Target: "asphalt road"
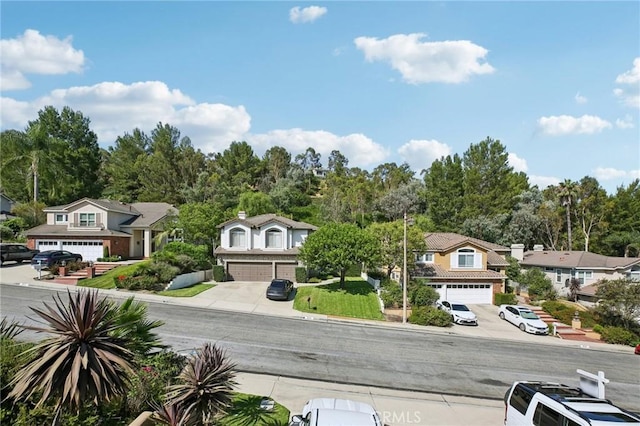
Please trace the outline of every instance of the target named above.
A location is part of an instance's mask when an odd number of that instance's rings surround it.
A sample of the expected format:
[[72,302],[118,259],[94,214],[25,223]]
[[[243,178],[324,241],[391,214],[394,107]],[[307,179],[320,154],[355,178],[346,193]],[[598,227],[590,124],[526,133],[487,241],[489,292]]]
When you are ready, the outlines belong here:
[[[607,396],[621,406],[634,411],[640,411],[640,357],[630,354],[545,344],[460,336],[359,324],[286,318],[155,303],[149,303],[150,318],[166,321],[157,333],[176,350],[198,347],[205,342],[215,342],[225,348],[240,370],[251,372],[399,389],[500,399],[510,384],[517,380],[545,380],[577,385],[576,368],[592,372],[604,371],[611,383],[607,385]],[[51,290],[9,285],[1,285],[1,315],[24,322],[30,313],[29,306],[42,307],[41,301],[51,301]]]

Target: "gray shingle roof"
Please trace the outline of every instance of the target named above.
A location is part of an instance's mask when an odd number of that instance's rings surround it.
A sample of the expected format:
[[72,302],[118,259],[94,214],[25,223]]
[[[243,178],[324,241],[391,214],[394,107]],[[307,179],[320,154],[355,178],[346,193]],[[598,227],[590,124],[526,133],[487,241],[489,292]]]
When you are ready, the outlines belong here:
[[222,228],[231,223],[242,223],[252,228],[258,228],[272,221],[277,222],[289,228],[298,229],[316,230],[317,227],[308,223],[295,221],[291,219],[273,214],[265,214],[251,217],[243,219],[237,217],[224,222],[218,225],[218,228]]
[[579,268],[602,269],[625,269],[636,264],[640,264],[640,258],[620,257],[612,257],[584,251],[529,251],[524,253],[524,259],[519,263],[523,266],[558,267],[559,268]]
[[31,237],[64,237],[68,238],[81,237],[95,237],[114,236],[131,237],[131,235],[123,232],[106,229],[101,230],[97,229],[93,230],[77,230],[77,228],[70,232],[67,225],[49,225],[45,224],[43,225],[39,225],[24,232],[25,235]]
[[168,203],[158,202],[139,202],[137,203],[132,203],[131,207],[140,214],[132,220],[120,226],[125,227],[149,227],[165,217],[169,214],[178,214],[178,210]]

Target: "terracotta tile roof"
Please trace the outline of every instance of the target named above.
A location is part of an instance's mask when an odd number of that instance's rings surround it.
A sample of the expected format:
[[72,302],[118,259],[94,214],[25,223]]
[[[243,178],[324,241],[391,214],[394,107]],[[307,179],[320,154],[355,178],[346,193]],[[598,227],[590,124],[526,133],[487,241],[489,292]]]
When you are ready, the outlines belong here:
[[640,263],[640,258],[620,257],[612,257],[584,251],[529,251],[524,253],[524,259],[519,263],[524,266],[534,266],[585,269],[583,268],[596,269],[625,269]]
[[412,276],[417,278],[442,279],[471,279],[475,280],[482,279],[506,279],[506,276],[498,272],[491,270],[484,270],[480,271],[476,270],[472,270],[468,271],[462,270],[449,271],[437,264],[431,264],[429,265],[421,265],[414,270]]
[[426,233],[425,238],[429,251],[437,251],[435,252],[447,251],[459,246],[466,244],[471,244],[485,249],[486,250],[492,250],[498,252],[510,252],[509,248],[504,246],[455,233]]
[[578,295],[593,296],[595,296],[598,286],[597,284],[594,284],[583,287],[579,290],[577,292]]
[[298,229],[316,230],[317,227],[308,223],[295,221],[291,219],[273,214],[265,214],[251,217],[243,219],[237,217],[224,222],[217,226],[220,228],[232,223],[242,223],[253,228],[258,228],[272,221],[278,222],[289,228]]
[[487,252],[487,264],[490,266],[499,267],[497,266],[502,266],[504,267],[509,266],[509,262],[499,254],[492,250],[491,250]]

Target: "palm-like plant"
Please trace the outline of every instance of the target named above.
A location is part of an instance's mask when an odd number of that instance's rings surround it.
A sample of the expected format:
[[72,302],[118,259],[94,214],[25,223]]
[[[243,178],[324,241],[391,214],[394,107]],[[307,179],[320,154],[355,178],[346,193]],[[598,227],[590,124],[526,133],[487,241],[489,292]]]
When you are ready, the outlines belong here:
[[207,343],[188,359],[185,368],[178,377],[178,383],[168,387],[166,398],[169,403],[184,409],[184,415],[189,417],[199,424],[212,424],[216,416],[226,413],[232,402],[233,389],[236,385],[235,379],[235,364],[229,361],[226,357],[225,351],[212,344]]
[[133,296],[127,299],[120,305],[112,302],[112,309],[108,310],[107,318],[114,321],[117,326],[113,330],[111,335],[120,339],[126,342],[126,347],[131,351],[137,354],[144,355],[148,354],[153,349],[163,349],[167,347],[161,343],[161,339],[152,330],[164,324],[161,320],[152,321],[147,318],[147,305],[141,302],[135,301]]
[[577,301],[577,294],[581,287],[581,283],[580,279],[574,277],[570,279],[569,284],[569,289],[570,299],[575,302]]
[[59,295],[54,296],[55,308],[44,303],[46,310],[31,308],[43,321],[44,327],[32,326],[21,326],[26,329],[53,335],[26,351],[35,352],[36,356],[17,373],[11,383],[14,387],[9,396],[18,401],[27,399],[41,392],[40,398],[36,406],[40,406],[47,400],[54,399],[57,415],[65,408],[80,410],[85,402],[93,401],[96,405],[125,393],[128,385],[128,374],[133,371],[134,354],[123,346],[125,342],[113,335],[121,326],[114,321],[111,312],[113,305],[105,299],[98,299],[98,291],[80,291],[73,296],[68,290],[69,305],[64,304]]
[[559,200],[562,206],[564,206],[566,210],[567,231],[568,245],[568,250],[572,250],[572,237],[571,214],[573,202],[577,196],[577,184],[569,179],[565,179],[565,181],[561,182],[558,187],[558,192],[557,192]]

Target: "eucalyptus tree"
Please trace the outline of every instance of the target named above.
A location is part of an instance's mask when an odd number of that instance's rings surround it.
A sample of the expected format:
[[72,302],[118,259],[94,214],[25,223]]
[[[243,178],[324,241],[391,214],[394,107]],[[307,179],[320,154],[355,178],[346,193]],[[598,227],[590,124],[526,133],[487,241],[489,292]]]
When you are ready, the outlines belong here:
[[237,209],[239,211],[244,211],[249,216],[255,216],[270,213],[276,213],[276,209],[270,195],[257,191],[247,191],[240,194]]
[[636,179],[627,186],[619,186],[611,197],[605,211],[604,221],[607,227],[607,235],[594,242],[598,246],[599,252],[613,256],[636,256],[640,255],[640,213],[640,179]]
[[296,155],[293,166],[302,171],[300,177],[303,184],[305,194],[312,196],[316,195],[319,189],[320,181],[319,177],[317,175],[318,171],[322,170],[321,154],[316,152],[314,148],[308,147],[305,152]]
[[338,150],[332,150],[328,158],[328,162],[327,169],[332,172],[340,176],[346,175],[348,171],[348,166],[349,160]]
[[404,163],[399,166],[394,162],[378,165],[372,172],[372,178],[375,189],[380,196],[398,188],[403,185],[407,184],[413,180],[415,172],[411,168],[408,163]]
[[581,228],[584,239],[584,250],[589,251],[591,234],[598,231],[603,223],[606,211],[606,206],[609,201],[606,191],[600,185],[596,179],[588,176],[581,179],[576,188],[576,195],[574,212]]
[[508,246],[515,243],[520,243],[525,245],[525,247],[532,248],[535,244],[539,244],[543,242],[544,236],[543,220],[539,213],[543,201],[542,194],[536,186],[528,190],[523,192],[516,197],[517,202],[511,214],[507,225],[503,233],[502,237],[498,239],[499,243]]
[[143,187],[141,165],[150,153],[151,140],[144,132],[137,128],[131,132],[117,137],[114,145],[107,148],[107,154],[103,164],[104,174],[106,182],[103,194],[108,198],[118,200],[126,203],[137,202]]
[[388,220],[392,221],[400,219],[407,213],[419,213],[424,211],[423,197],[424,189],[424,183],[414,178],[413,180],[401,185],[397,189],[388,192],[377,200],[375,204],[376,213]]
[[291,166],[291,155],[285,148],[278,146],[274,146],[266,151],[262,159],[265,171],[262,188],[260,189],[268,193],[272,187],[287,176],[288,173]]

